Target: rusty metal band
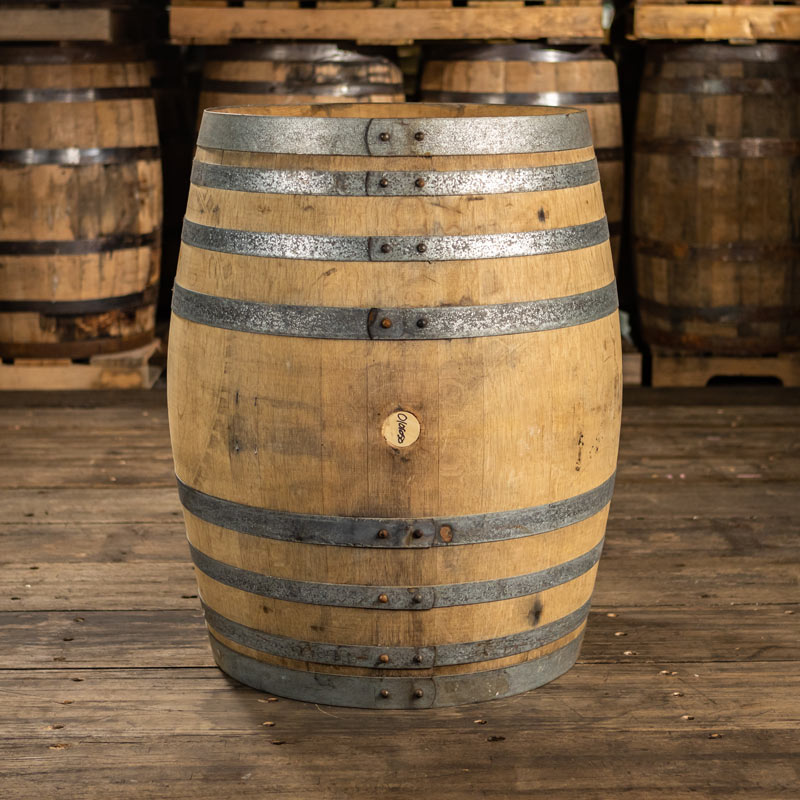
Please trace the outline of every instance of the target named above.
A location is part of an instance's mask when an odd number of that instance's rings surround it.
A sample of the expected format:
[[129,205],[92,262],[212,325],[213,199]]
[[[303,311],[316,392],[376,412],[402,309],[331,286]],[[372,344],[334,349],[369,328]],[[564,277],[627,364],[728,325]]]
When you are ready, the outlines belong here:
[[320,42],[308,43],[278,42],[250,44],[238,40],[235,45],[213,48],[208,57],[209,62],[224,61],[273,61],[293,65],[311,65],[326,64],[393,65],[391,61],[377,53],[352,49],[344,49],[337,44]]
[[[486,155],[559,151],[588,147],[592,142],[586,111],[576,110],[560,113],[517,116],[486,116],[403,118],[286,117],[251,115],[222,110],[205,110],[197,142],[203,148],[254,152],[333,155],[383,156]],[[436,115],[436,104],[429,106],[431,115]]]
[[464,49],[461,45],[449,46],[437,45],[431,51],[428,63],[460,61],[525,61],[538,63],[542,62],[553,63],[592,60],[600,60],[609,61],[597,45],[592,45],[575,50],[559,49],[528,43],[517,42],[512,44],[479,45]]
[[226,190],[273,194],[345,196],[445,196],[500,194],[545,191],[582,186],[594,183],[600,179],[596,161],[592,159],[582,162],[529,168],[459,171],[373,171],[357,172],[302,170],[274,170],[232,166],[194,161],[191,180],[194,185]]
[[578,523],[600,513],[612,500],[615,478],[614,474],[598,486],[574,496],[542,505],[482,514],[416,518],[381,518],[301,514],[267,509],[238,503],[201,492],[177,478],[179,497],[182,504],[189,513],[211,524],[252,536],[311,544],[353,547],[423,549],[442,546],[450,547],[499,541],[546,533]]
[[423,101],[432,102],[455,103],[474,103],[518,105],[573,106],[619,103],[619,92],[574,92],[559,91],[537,92],[480,92],[429,90],[421,91]]
[[305,234],[290,234],[241,230],[202,225],[185,218],[181,237],[183,242],[197,248],[238,255],[288,259],[360,262],[426,262],[523,257],[582,249],[601,244],[608,239],[607,219],[603,217],[591,222],[567,227],[518,232],[456,236],[336,236]]
[[132,249],[157,245],[160,241],[160,228],[150,232],[142,234],[119,234],[95,238],[96,239],[35,241],[29,240],[0,241],[0,255],[46,256],[69,255],[85,255],[124,249]]
[[0,102],[36,103],[49,102],[69,103],[142,98],[152,98],[152,91],[150,87],[108,87],[69,89],[60,89],[56,88],[38,89],[31,88],[21,89],[0,89]]
[[389,610],[423,611],[438,608],[488,603],[532,595],[575,580],[590,571],[599,561],[603,545],[602,539],[595,547],[580,556],[552,567],[527,574],[493,580],[412,587],[321,583],[280,578],[239,568],[214,559],[189,544],[189,548],[195,567],[209,578],[237,590],[282,601],[324,606]]
[[239,300],[198,293],[175,284],[171,309],[178,316],[198,324],[246,333],[303,338],[389,341],[412,340],[416,341],[513,335],[559,329],[592,322],[614,313],[618,307],[616,284],[612,282],[602,288],[560,298],[481,306],[444,306],[432,307],[358,308],[278,305]]
[[622,162],[624,159],[624,151],[622,147],[615,148],[609,147],[603,147],[599,148],[595,148],[595,154],[596,158],[599,163],[614,162]]
[[95,148],[81,148],[73,147],[53,149],[24,148],[20,149],[0,149],[0,163],[9,163],[21,165],[55,165],[78,166],[97,164],[112,164],[151,160],[158,160],[160,156],[159,147],[155,146],[141,147]]
[[238,681],[253,688],[296,700],[338,706],[377,709],[406,709],[444,707],[503,698],[532,690],[557,678],[571,668],[577,659],[582,641],[582,635],[550,654],[505,668],[474,673],[425,677],[365,677],[287,669],[243,655],[225,646],[211,634],[210,639],[215,661],[223,671]]
[[800,93],[800,80],[784,78],[746,77],[709,77],[675,78],[651,77],[643,81],[641,91],[658,94],[692,94],[715,95],[786,95]]
[[647,61],[684,61],[709,62],[715,70],[720,62],[784,62],[788,65],[793,57],[797,57],[800,52],[796,45],[791,44],[761,43],[745,46],[714,43],[688,44],[647,43]]
[[713,323],[734,324],[789,321],[793,319],[800,319],[800,305],[790,306],[753,306],[745,305],[702,307],[692,307],[664,304],[646,297],[638,297],[638,303],[641,311],[653,316],[678,322],[699,321]]
[[0,46],[0,64],[17,64],[38,65],[96,63],[115,63],[140,62],[149,59],[146,49],[140,46],[102,45],[70,46],[44,46],[25,44]]
[[415,647],[334,644],[300,640],[271,634],[230,620],[204,604],[203,608],[207,624],[214,632],[239,645],[274,656],[320,664],[381,669],[428,669],[433,667],[487,661],[528,652],[556,641],[583,625],[589,615],[590,601],[564,617],[538,627],[502,637],[478,641]]
[[634,249],[637,254],[683,262],[690,260],[708,259],[727,262],[780,261],[800,259],[800,243],[733,242],[708,245],[691,245],[687,243],[671,243],[645,239],[637,236],[634,240]]
[[637,153],[656,154],[666,154],[697,157],[744,158],[756,158],[794,156],[800,155],[800,139],[756,138],[725,139],[706,137],[681,137],[650,140],[638,140],[634,148]]
[[341,76],[335,82],[325,84],[308,81],[277,82],[257,81],[235,81],[206,78],[203,83],[203,91],[237,94],[267,95],[271,94],[286,95],[298,94],[312,96],[354,97],[361,97],[382,94],[404,94],[403,84],[393,83],[354,83]]
[[97,314],[114,310],[129,310],[157,302],[158,288],[154,285],[141,292],[120,296],[92,300],[62,301],[50,302],[46,301],[26,300],[13,301],[0,299],[0,312],[32,312],[50,316],[75,316]]

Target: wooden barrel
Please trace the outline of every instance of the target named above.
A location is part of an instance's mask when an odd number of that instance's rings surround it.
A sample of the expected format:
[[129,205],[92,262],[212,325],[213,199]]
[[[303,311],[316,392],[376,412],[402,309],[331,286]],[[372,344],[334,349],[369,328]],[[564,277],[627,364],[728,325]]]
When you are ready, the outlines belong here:
[[489,103],[520,105],[573,106],[585,109],[589,117],[596,154],[599,164],[603,197],[609,224],[614,262],[618,265],[623,220],[624,174],[622,128],[617,70],[614,61],[606,57],[598,46],[580,47],[557,47],[528,43],[513,43],[451,48],[440,45],[429,53],[421,77],[421,100],[436,102]]
[[615,282],[597,170],[585,112],[550,108],[408,104],[230,108],[205,113],[199,136],[174,296],[168,380],[172,442],[187,531],[215,657],[223,670],[250,686],[302,700],[359,707],[418,708],[483,700],[521,692],[556,678],[574,663],[586,621],[614,478],[620,413],[621,359]]
[[399,67],[382,55],[369,51],[343,47],[333,43],[263,43],[216,48],[205,64],[199,105],[200,115],[207,108],[234,105],[304,103],[392,102],[404,100],[403,76]]
[[636,135],[633,201],[634,253],[643,337],[653,347],[665,351],[729,355],[759,355],[799,349],[800,341],[800,46],[765,44],[744,47],[721,44],[650,46],[642,84]]
[[155,113],[150,86],[150,66],[140,51],[117,47],[8,47],[0,48],[0,190],[3,224],[0,233],[0,353],[3,357],[76,358],[140,347],[153,340],[160,248],[161,174]]

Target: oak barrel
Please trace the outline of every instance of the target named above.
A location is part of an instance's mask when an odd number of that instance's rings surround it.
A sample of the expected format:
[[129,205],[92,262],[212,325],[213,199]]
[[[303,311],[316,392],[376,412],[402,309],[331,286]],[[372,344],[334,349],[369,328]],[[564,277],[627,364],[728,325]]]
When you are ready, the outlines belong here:
[[621,357],[614,271],[586,113],[573,109],[412,104],[247,107],[206,112],[200,129],[174,295],[168,382],[171,433],[180,497],[215,658],[223,670],[246,684],[289,697],[338,705],[386,708],[443,706],[515,694],[547,682],[573,665],[585,626],[615,474],[620,409]]
[[800,347],[800,76],[800,45],[761,44],[741,47],[722,44],[649,46],[641,91],[636,134],[633,200],[634,251],[642,334],[651,347],[664,351],[737,356],[772,354]]
[[422,101],[443,102],[525,104],[581,107],[588,113],[601,179],[603,197],[609,224],[614,262],[618,265],[623,219],[624,175],[622,127],[619,96],[619,84],[616,65],[598,46],[555,46],[521,42],[511,44],[486,44],[467,47],[438,44],[428,52],[421,79],[421,97]]
[[153,340],[159,267],[162,181],[154,105],[150,87],[151,67],[139,49],[115,47],[52,47],[8,46],[0,48],[0,206],[3,222],[0,232],[0,353],[3,357],[76,358],[140,347]]
[[323,42],[307,43],[276,42],[268,43],[239,44],[215,49],[205,62],[199,107],[200,113],[205,109],[219,106],[277,104],[377,102],[403,101],[404,97],[403,76],[399,67],[382,55],[372,50]]

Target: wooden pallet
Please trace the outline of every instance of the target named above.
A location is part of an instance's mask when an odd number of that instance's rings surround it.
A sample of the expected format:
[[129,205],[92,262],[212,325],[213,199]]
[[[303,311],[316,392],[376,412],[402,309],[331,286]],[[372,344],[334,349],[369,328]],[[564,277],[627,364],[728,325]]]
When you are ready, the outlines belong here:
[[769,357],[730,357],[726,356],[710,357],[654,353],[652,357],[652,386],[657,387],[704,387],[713,378],[722,377],[729,378],[754,377],[779,379],[785,387],[800,387],[800,353],[787,353]]
[[202,0],[206,6],[184,0],[170,7],[170,37],[175,44],[221,44],[237,39],[278,39],[349,40],[364,44],[407,44],[422,40],[496,39],[511,38],[526,40],[546,38],[578,42],[597,42],[605,40],[606,30],[603,25],[603,6],[596,0],[583,0],[573,5],[555,4],[527,5],[521,0],[510,2],[473,0],[466,6],[455,6],[451,0],[392,0],[392,7],[387,7],[382,0],[315,0],[315,7],[309,8],[287,0],[247,2],[243,6],[207,5],[215,0]]
[[106,2],[84,3],[71,1],[26,3],[20,0],[12,2],[0,2],[0,40],[7,42],[62,42],[75,41],[109,43],[145,41],[155,37],[158,9],[145,3],[138,5],[134,2]]
[[0,390],[84,390],[107,389],[151,389],[162,372],[163,367],[149,365],[150,359],[159,347],[160,341],[156,339],[149,344],[134,350],[92,356],[87,363],[76,362],[69,359],[15,359],[12,364],[0,364]]
[[744,43],[759,40],[800,40],[800,5],[794,0],[788,3],[772,4],[766,0],[743,4],[722,0],[718,3],[697,3],[687,4],[680,0],[638,0],[634,6],[633,27],[634,37],[638,39],[725,40],[737,43]]

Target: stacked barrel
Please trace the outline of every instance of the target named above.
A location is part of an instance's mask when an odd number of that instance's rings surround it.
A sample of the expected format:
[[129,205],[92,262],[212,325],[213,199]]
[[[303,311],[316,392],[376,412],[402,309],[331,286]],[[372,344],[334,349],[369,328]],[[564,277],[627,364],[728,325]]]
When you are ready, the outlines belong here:
[[571,106],[586,109],[589,118],[599,169],[615,264],[618,265],[623,216],[623,149],[617,66],[598,46],[569,46],[557,47],[536,43],[519,42],[510,44],[488,44],[454,48],[441,45],[431,49],[421,77],[421,100],[434,102],[479,103],[520,105]]
[[393,62],[380,53],[329,43],[245,43],[217,49],[206,61],[199,106],[200,116],[205,108],[231,106],[294,103],[395,102],[404,100],[402,72]]
[[162,181],[155,110],[150,87],[151,67],[142,50],[122,47],[7,46],[0,49],[0,189],[3,223],[0,233],[0,355],[4,358],[77,359],[138,348],[153,342],[160,247]]
[[656,353],[726,356],[765,356],[799,349],[800,340],[800,46],[787,44],[653,44],[648,45],[637,119],[633,200],[634,251],[643,337]]

